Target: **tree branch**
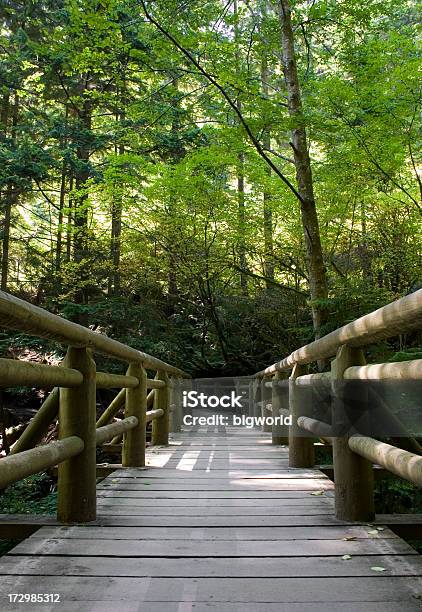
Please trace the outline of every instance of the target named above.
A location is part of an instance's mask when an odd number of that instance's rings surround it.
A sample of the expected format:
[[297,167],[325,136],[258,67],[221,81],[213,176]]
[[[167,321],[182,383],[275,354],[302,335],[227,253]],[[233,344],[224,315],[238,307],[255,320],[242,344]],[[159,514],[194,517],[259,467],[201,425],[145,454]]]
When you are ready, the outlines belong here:
[[146,18],[152,24],[191,62],[197,69],[220,93],[235,113],[254,147],[263,160],[267,163],[277,176],[281,179],[300,202],[305,203],[295,187],[290,181],[280,170],[266,153],[259,141],[255,136],[235,101],[230,96],[219,82],[205,70],[192,54],[169,32],[149,13],[144,0],[140,0]]
[[285,290],[293,292],[305,298],[309,294],[300,290],[298,290],[287,285],[283,285],[274,280],[270,278],[250,271],[250,270],[242,268],[234,264],[232,267],[238,271],[243,273],[250,277],[255,278],[259,280],[263,280],[268,283],[272,285],[280,290]]

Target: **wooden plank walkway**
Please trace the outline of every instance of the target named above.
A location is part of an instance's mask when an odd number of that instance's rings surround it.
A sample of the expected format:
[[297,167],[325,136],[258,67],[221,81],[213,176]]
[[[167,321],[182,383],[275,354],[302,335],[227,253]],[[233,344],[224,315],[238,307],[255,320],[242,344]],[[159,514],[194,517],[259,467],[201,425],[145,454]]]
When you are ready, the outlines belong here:
[[[69,612],[396,612],[421,611],[422,561],[413,549],[386,527],[374,534],[374,526],[337,521],[333,515],[333,485],[320,471],[288,468],[287,449],[271,446],[270,434],[237,428],[186,428],[181,434],[173,434],[170,447],[150,449],[148,453],[148,469],[117,470],[98,485],[98,520],[89,526],[43,527],[0,559],[1,611],[8,612],[21,609]],[[8,604],[7,593],[60,593],[61,604]],[[385,568],[379,573],[372,567]]]

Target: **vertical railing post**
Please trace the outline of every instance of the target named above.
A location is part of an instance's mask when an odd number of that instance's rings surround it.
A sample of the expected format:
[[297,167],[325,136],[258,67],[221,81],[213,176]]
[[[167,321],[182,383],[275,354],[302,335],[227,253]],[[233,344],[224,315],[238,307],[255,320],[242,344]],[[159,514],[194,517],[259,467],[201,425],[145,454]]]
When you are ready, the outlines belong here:
[[160,417],[153,420],[152,427],[152,445],[168,445],[169,429],[169,393],[168,376],[165,371],[158,371],[155,379],[165,382],[165,386],[155,390],[154,403],[154,409],[162,409],[165,413]]
[[261,414],[260,403],[262,399],[261,386],[261,380],[263,379],[255,379],[254,385],[253,398],[254,396],[253,407],[253,415],[255,418],[261,416]]
[[78,436],[84,441],[84,449],[80,454],[59,464],[58,471],[58,488],[57,511],[58,520],[65,523],[74,522],[86,522],[95,520],[96,516],[96,366],[89,349],[69,347],[66,357],[66,366],[80,371],[83,375],[83,383],[77,387],[60,389],[59,418],[59,439],[71,436]]
[[139,383],[136,387],[126,389],[125,414],[125,418],[135,416],[138,420],[138,425],[134,428],[126,432],[123,437],[122,458],[122,465],[125,467],[141,467],[145,466],[146,426],[147,394],[147,374],[141,363],[130,363],[127,372],[127,376],[132,376],[138,379]]
[[248,385],[248,411],[247,416],[249,417],[253,417],[254,415],[253,411],[254,397],[254,382],[251,380]]
[[[283,416],[282,411],[283,407],[282,396],[284,392],[280,386],[278,385],[279,381],[287,379],[287,373],[277,371],[273,377],[272,396],[272,415],[275,420]],[[289,430],[287,426],[276,424],[276,421],[272,427],[272,445],[288,445],[288,436]]]
[[174,433],[175,420],[175,416],[174,393],[174,377],[169,376],[168,380],[169,390],[169,433]]
[[172,420],[172,431],[177,433],[181,431],[182,419],[181,392],[180,377],[172,377],[171,381],[170,398],[170,405],[173,405],[173,410],[171,414]]
[[[270,382],[270,378],[263,377],[261,381],[261,396],[262,400],[261,407],[261,416],[265,419],[268,417],[272,416],[272,412],[267,409],[267,404],[271,403],[270,402],[271,396],[271,389],[267,387],[266,383]],[[268,433],[272,431],[272,425],[264,421],[262,427],[262,431]]]
[[301,407],[301,390],[296,383],[296,379],[300,376],[306,374],[306,366],[295,364],[289,379],[289,409],[292,416],[292,424],[289,430],[289,466],[296,468],[304,468],[313,467],[315,460],[313,439],[306,436],[304,432],[297,424],[298,417],[303,415],[304,412]]
[[[373,470],[371,462],[352,452],[349,447],[348,442],[350,435],[350,417],[347,413],[347,407],[348,399],[355,403],[356,398],[348,397],[346,385],[344,381],[344,370],[353,365],[364,365],[365,361],[363,353],[361,349],[352,348],[345,345],[339,348],[336,358],[332,363],[331,370],[333,400],[332,419],[334,437],[333,442],[333,455],[335,490],[335,510],[337,519],[352,521],[365,521],[374,519]],[[360,399],[362,404],[366,403],[363,395]],[[362,405],[361,414],[366,407]]]
[[176,433],[181,431],[182,419],[181,393],[180,384],[180,377],[171,377],[169,381],[169,402],[170,412],[169,419],[170,423],[169,427],[169,431]]

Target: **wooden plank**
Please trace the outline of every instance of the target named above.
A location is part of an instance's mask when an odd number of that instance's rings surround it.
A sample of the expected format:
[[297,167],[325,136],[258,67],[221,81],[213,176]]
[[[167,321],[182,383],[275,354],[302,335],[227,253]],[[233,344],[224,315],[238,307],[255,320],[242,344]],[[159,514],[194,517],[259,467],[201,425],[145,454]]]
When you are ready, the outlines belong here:
[[275,491],[264,491],[260,492],[254,491],[221,491],[209,490],[194,492],[196,491],[179,491],[175,490],[169,491],[146,490],[134,491],[110,491],[106,489],[102,489],[102,495],[98,496],[98,500],[113,499],[120,503],[126,502],[136,504],[136,500],[167,499],[252,499],[258,500],[263,499],[282,500],[286,498],[296,498],[300,499],[304,495],[323,490],[323,485],[308,488],[300,487]]
[[[227,474],[221,474],[208,472],[204,473],[195,472],[184,470],[174,470],[163,468],[153,468],[139,469],[135,472],[129,467],[126,473],[119,470],[114,471],[112,475],[112,479],[122,479],[122,482],[128,479],[149,479],[153,478],[159,480],[187,480],[194,483],[202,481],[220,480],[227,480],[231,482],[257,480],[280,480],[291,477],[306,477],[306,472],[286,468],[267,471],[262,470],[261,473],[256,473],[233,470],[228,471]],[[322,472],[314,471],[311,478],[326,478]],[[112,481],[109,478],[108,482]]]
[[272,540],[308,540],[335,539],[343,541],[343,538],[368,539],[397,539],[396,535],[390,530],[386,528],[375,536],[371,527],[359,526],[337,526],[323,527],[319,526],[297,527],[262,527],[244,528],[240,527],[212,528],[185,528],[175,527],[171,528],[159,527],[117,527],[113,529],[97,526],[85,525],[83,526],[75,526],[45,527],[34,534],[32,539],[42,538],[47,539],[65,539],[69,538],[107,540],[146,540],[150,539],[183,540]]
[[[239,498],[223,499],[216,499],[212,498],[212,504],[210,504],[210,498],[196,499],[152,498],[141,502],[134,502],[138,506],[144,506],[153,509],[160,507],[178,507],[182,506],[195,508],[200,512],[209,505],[223,507],[238,507],[238,513],[242,515],[242,508],[252,508],[257,506],[256,499]],[[304,506],[309,507],[319,507],[325,510],[329,507],[332,512],[333,508],[331,501],[313,497],[297,497],[283,499],[283,506],[291,506],[300,507]],[[263,499],[259,501],[259,507],[264,510],[274,509],[274,499]],[[98,496],[97,500],[106,503],[117,503],[114,498]]]
[[[188,612],[192,609],[196,612],[316,612],[317,608],[314,603],[255,603],[219,602],[215,604],[209,601],[205,602],[169,602],[148,602],[148,612]],[[104,602],[95,602],[91,600],[87,602],[80,601],[73,603],[68,601],[60,604],[60,612],[115,612],[118,608],[118,612],[137,612],[141,609],[137,601],[119,602],[111,601],[108,605]],[[342,612],[397,612],[397,601],[392,602],[370,602],[370,609],[367,602],[340,602]],[[400,605],[400,612],[420,612],[420,605],[409,602]],[[323,602],[322,607],[323,612],[339,612],[339,603]],[[53,608],[37,604],[36,610],[43,612],[53,612]],[[8,612],[22,611],[22,604],[17,606],[12,604]]]
[[205,475],[194,476],[190,478],[182,475],[178,478],[162,477],[162,478],[143,476],[132,478],[129,476],[125,478],[113,476],[113,478],[99,484],[97,488],[102,488],[106,486],[118,485],[139,487],[145,484],[156,487],[161,487],[165,485],[170,485],[170,487],[181,487],[188,486],[194,489],[198,486],[218,487],[222,486],[241,487],[255,487],[260,489],[264,487],[272,489],[282,484],[287,480],[322,480],[328,484],[331,480],[318,473],[314,473],[309,477],[305,474],[290,473],[282,473],[279,478],[241,478],[235,479],[219,477],[210,478]]
[[[51,524],[37,531],[0,560],[2,592],[61,592],[61,606],[38,606],[34,609],[67,612],[134,612],[140,610],[152,612],[328,612],[416,612],[420,602],[414,597],[421,585],[422,559],[415,551],[386,527],[376,535],[372,526],[338,521],[333,515],[333,484],[320,471],[288,469],[287,449],[270,447],[271,439],[259,432],[230,429],[217,433],[210,428],[175,435],[172,446],[148,450],[149,461],[160,467],[117,469],[98,485],[98,518],[88,525],[63,526]],[[372,568],[382,566],[386,570],[378,575]],[[22,608],[11,605],[6,612]],[[344,554],[352,555],[350,560],[342,560]],[[323,495],[311,495],[324,490]]]
[[32,575],[105,576],[164,577],[194,578],[199,577],[259,577],[274,578],[315,576],[315,566],[322,576],[375,576],[371,566],[386,567],[384,576],[422,576],[422,559],[417,556],[411,557],[411,562],[405,557],[374,555],[370,557],[364,556],[355,556],[347,562],[340,563],[337,557],[323,557],[259,558],[255,557],[243,558],[213,558],[211,563],[209,558],[200,557],[171,559],[160,557],[137,558],[135,563],[133,558],[110,557],[74,556],[67,555],[56,557],[23,555],[23,556],[5,556],[0,561],[0,575]]
[[397,535],[406,539],[422,540],[422,514],[404,514],[402,515],[377,515],[374,524],[380,524],[384,521],[384,524],[390,525],[393,530]]
[[41,527],[45,525],[61,525],[61,523],[54,517],[50,515],[34,515],[12,514],[0,514],[0,539],[22,539],[36,532]]
[[178,455],[198,452],[205,456],[211,454],[217,459],[238,458],[278,459],[282,460],[286,459],[287,454],[281,454],[276,447],[264,449],[244,448],[242,447],[235,451],[234,452],[233,447],[222,448],[216,447],[210,447],[204,448],[201,446],[197,446],[193,447],[184,445],[179,447],[175,446],[165,447],[154,449],[147,451],[149,456],[151,456],[172,453],[172,455]]
[[214,497],[213,493],[219,493],[221,497],[227,496],[244,497],[258,497],[265,498],[278,497],[284,499],[284,493],[287,491],[299,491],[303,495],[310,491],[332,489],[330,481],[326,481],[328,486],[321,486],[320,481],[316,481],[317,486],[314,488],[309,486],[308,479],[296,487],[292,486],[288,487],[283,482],[271,487],[234,486],[212,485],[211,486],[201,483],[196,485],[192,484],[170,485],[171,484],[157,485],[150,483],[128,485],[124,484],[105,484],[98,488],[98,495],[110,495],[134,497],[141,493],[146,493],[154,497],[156,493],[169,493],[166,497],[172,496],[176,493],[208,492]]
[[147,511],[142,515],[138,515],[123,513],[119,515],[113,507],[106,514],[100,506],[96,523],[97,525],[114,527],[121,526],[147,526],[194,527],[250,527],[263,526],[267,527],[333,525],[350,525],[350,523],[340,521],[334,517],[332,512],[326,513],[321,512],[315,513],[298,514],[272,515],[267,514],[264,507],[260,515],[248,515],[236,513],[222,513],[217,516],[213,509],[213,513],[207,515],[202,512],[186,516],[173,513],[169,515],[157,515]]
[[[191,506],[177,507],[164,507],[158,504],[154,508],[154,517],[151,517],[151,504],[142,505],[127,505],[116,501],[113,503],[107,501],[99,500],[98,507],[98,515],[104,515],[127,516],[150,516],[153,524],[155,520],[155,516],[184,516],[193,518],[197,517],[199,522],[206,518],[215,516],[228,517],[258,517],[261,513],[268,514],[268,507],[262,506],[255,506],[251,508],[245,508],[240,512],[239,507],[235,506],[225,507],[206,504],[198,516],[198,509]],[[333,511],[332,507],[327,505],[326,509],[323,509],[319,506],[314,507],[310,506],[303,507],[299,505],[297,506],[284,506],[278,507],[273,511],[274,516],[318,515],[323,514],[332,515]]]
[[[227,471],[238,470],[247,471],[251,470],[253,472],[257,471],[261,472],[265,469],[281,469],[287,467],[287,463],[259,460],[241,461],[234,460],[222,462],[216,461],[207,461],[209,460],[199,461],[194,458],[185,458],[177,461],[179,470],[190,471],[202,470],[207,472],[210,470],[222,470]],[[152,467],[165,468],[170,466],[176,467],[173,462],[162,457],[146,458],[146,467]]]
[[418,554],[409,545],[400,539],[363,539],[354,541],[332,540],[305,540],[301,539],[277,541],[267,540],[243,540],[235,541],[217,540],[213,541],[193,540],[182,541],[161,539],[136,541],[126,540],[114,540],[112,547],[107,540],[90,540],[73,538],[61,539],[57,538],[45,540],[31,536],[16,546],[8,555],[28,554],[45,555],[59,555],[131,557],[170,557],[190,557],[194,556],[215,557],[263,557],[318,556],[331,555],[338,556],[341,562],[341,555],[350,554],[370,555],[379,554]]
[[364,577],[280,578],[276,580],[269,578],[197,578],[194,583],[186,583],[186,578],[135,578],[121,577],[117,580],[109,577],[96,577],[94,581],[91,577],[53,576],[46,576],[41,580],[36,576],[21,576],[17,582],[15,576],[5,576],[2,580],[3,592],[60,593],[62,601],[101,602],[113,602],[115,609],[120,610],[120,602],[131,602],[138,611],[140,602],[165,602],[242,603],[284,603],[315,603],[336,602],[395,602],[401,612],[406,609],[406,605],[415,603],[414,595],[420,587],[420,579],[416,577],[394,577],[388,576]]

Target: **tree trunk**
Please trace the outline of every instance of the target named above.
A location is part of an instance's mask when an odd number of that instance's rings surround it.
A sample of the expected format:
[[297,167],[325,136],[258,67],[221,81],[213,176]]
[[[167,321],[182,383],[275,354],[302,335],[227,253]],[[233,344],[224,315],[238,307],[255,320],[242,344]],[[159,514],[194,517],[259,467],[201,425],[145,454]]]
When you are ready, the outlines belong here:
[[4,138],[7,134],[10,103],[9,102],[9,94],[4,94],[2,101],[1,109],[0,114],[0,133]]
[[[241,291],[244,296],[248,296],[247,276],[243,271],[247,269],[245,234],[245,183],[244,168],[245,156],[243,152],[239,152],[238,156],[237,171],[237,190],[238,212],[238,227],[237,250],[239,261],[240,274],[239,278]],[[238,6],[237,0],[234,0],[233,10],[234,20],[235,50],[237,72],[240,70],[241,60],[240,56],[239,35]],[[239,111],[241,111],[241,101],[239,95],[236,100],[236,105]]]
[[239,258],[240,278],[240,285],[241,291],[244,296],[248,296],[247,276],[243,271],[247,269],[245,237],[245,190],[244,167],[244,155],[242,152],[238,154],[237,177],[237,188],[238,210],[238,231],[237,250]]
[[[108,296],[120,296],[120,269],[121,247],[122,212],[122,196],[118,187],[113,195],[111,214],[111,222],[110,260],[111,258],[112,271],[109,277],[108,286]],[[124,146],[120,145],[118,149],[119,156],[124,154]],[[123,119],[123,115],[120,115],[120,120]]]
[[69,263],[72,257],[72,236],[73,206],[73,197],[70,196],[73,190],[74,180],[73,176],[72,171],[70,171],[69,184],[69,194],[68,209],[66,227],[66,261]]
[[[56,246],[55,259],[55,272],[58,273],[61,267],[62,247],[62,243],[64,211],[66,191],[67,166],[65,156],[63,156],[62,168],[61,175],[60,192],[58,216],[58,222]],[[68,115],[68,107],[66,107],[65,116],[65,127],[67,133]],[[61,144],[63,149],[66,148],[67,140],[66,132]]]
[[289,0],[279,0],[279,16],[282,33],[282,46],[283,68],[288,97],[288,106],[289,114],[293,121],[292,142],[298,190],[301,200],[300,204],[303,229],[306,248],[306,257],[309,276],[309,284],[312,306],[313,324],[316,338],[321,336],[321,327],[326,323],[328,314],[325,305],[320,303],[327,301],[328,293],[326,271],[323,258],[318,219],[313,188],[313,182],[311,164],[307,144],[307,136],[303,114],[300,87],[298,77],[292,25],[290,4]]
[[3,216],[2,241],[2,250],[1,273],[1,291],[7,291],[8,287],[9,256],[10,246],[10,236],[11,216],[12,204],[15,196],[12,189],[8,188],[4,201]]
[[120,272],[121,244],[122,212],[122,203],[121,198],[118,196],[113,199],[112,208],[111,249],[111,253],[112,273],[109,282],[109,295],[115,296],[119,296],[121,291],[120,280],[121,279]]
[[[267,280],[266,285],[267,290],[273,290],[274,286],[270,283],[274,280],[274,265],[273,242],[273,224],[271,200],[271,194],[265,189],[263,193],[263,219],[264,241],[264,275]],[[261,84],[262,92],[266,98],[269,93],[268,81],[269,75],[267,57],[264,50],[261,63]],[[264,127],[262,139],[264,148],[269,149],[271,139],[270,128]],[[266,164],[265,171],[270,178],[271,176],[271,168]],[[265,14],[266,6],[264,1],[262,8],[263,17]]]
[[[1,290],[7,291],[8,287],[8,279],[10,252],[11,218],[13,206],[17,203],[18,195],[17,187],[10,184],[7,188],[3,203],[2,246],[1,271]],[[12,111],[12,119],[11,134],[12,146],[15,147],[16,137],[16,127],[18,122],[19,106],[19,101],[18,94],[15,93],[14,103]],[[7,129],[9,109],[7,108],[2,108],[2,129],[7,136]],[[8,97],[4,102],[8,106]]]
[[372,264],[372,258],[369,247],[368,242],[367,224],[366,217],[366,206],[364,201],[362,200],[360,209],[361,213],[361,228],[362,232],[361,236],[360,255],[361,264],[362,270],[362,274],[363,278],[367,280],[372,285],[373,281]]
[[[179,291],[177,273],[177,259],[178,237],[176,233],[177,223],[177,200],[170,194],[167,212],[168,218],[167,252],[168,256],[168,272],[167,276],[168,288],[167,304],[169,313],[174,313],[175,309],[175,304],[178,298]],[[172,80],[174,91],[172,98],[171,105],[173,109],[171,128],[174,144],[172,149],[170,163],[175,166],[185,157],[186,153],[185,148],[180,140],[180,132],[181,128],[180,117],[181,107],[180,105],[179,80],[175,74],[170,72],[169,76]]]
[[89,134],[91,130],[91,102],[85,99],[79,117],[82,127],[81,133],[77,136],[79,141],[77,151],[78,164],[75,174],[75,185],[77,193],[74,206],[74,258],[76,263],[80,265],[79,275],[80,285],[76,291],[75,302],[81,304],[87,304],[89,296],[86,284],[90,273],[88,260],[89,250],[88,221],[89,217],[88,212],[88,204],[87,183],[90,176],[89,164],[90,152]]

